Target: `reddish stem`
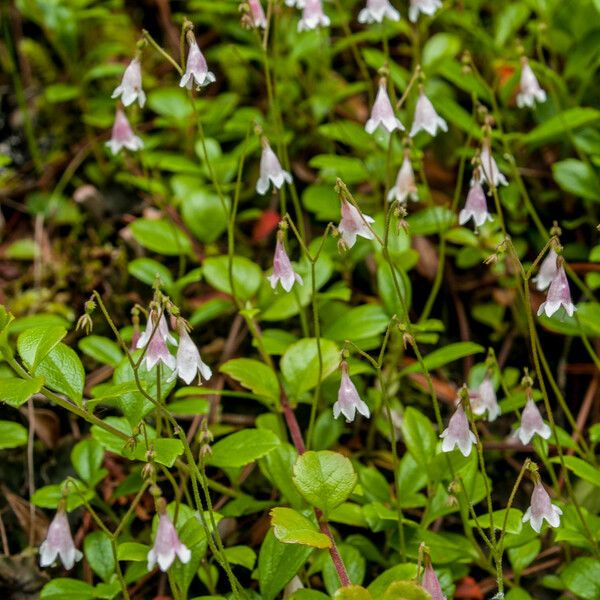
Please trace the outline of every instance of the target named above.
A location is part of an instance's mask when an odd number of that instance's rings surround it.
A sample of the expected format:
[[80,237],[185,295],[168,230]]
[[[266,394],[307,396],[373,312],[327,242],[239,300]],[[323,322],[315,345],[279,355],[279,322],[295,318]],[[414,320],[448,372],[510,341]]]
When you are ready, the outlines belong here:
[[295,417],[295,415],[288,402],[284,392],[282,390],[280,397],[280,402],[289,431],[294,445],[299,454],[303,454],[306,450],[298,423]]

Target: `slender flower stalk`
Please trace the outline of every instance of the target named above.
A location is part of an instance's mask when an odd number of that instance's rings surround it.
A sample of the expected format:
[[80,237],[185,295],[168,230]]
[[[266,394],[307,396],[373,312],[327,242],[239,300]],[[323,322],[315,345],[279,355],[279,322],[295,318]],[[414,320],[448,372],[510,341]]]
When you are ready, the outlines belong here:
[[342,413],[348,422],[353,422],[357,411],[362,415],[368,418],[370,417],[370,411],[365,402],[361,399],[355,386],[351,380],[348,373],[348,364],[344,359],[340,365],[342,373],[340,387],[338,393],[338,400],[334,403],[333,410],[333,416],[337,419]]
[[369,240],[375,239],[373,233],[367,223],[373,223],[374,219],[367,215],[362,214],[357,208],[344,199],[341,200],[341,212],[342,218],[338,227],[340,233],[344,242],[349,249],[355,246],[357,235]]
[[522,57],[522,66],[519,89],[516,99],[517,106],[521,108],[526,106],[530,108],[534,108],[536,102],[543,103],[547,100],[546,92],[541,88],[535,75],[528,62],[527,58]]
[[379,82],[379,87],[377,95],[371,111],[371,115],[365,125],[365,130],[370,134],[374,133],[378,127],[382,127],[390,133],[397,129],[401,131],[405,129],[403,125],[395,115],[394,110],[390,101],[387,89],[386,79],[382,77]]
[[392,21],[398,21],[400,18],[400,13],[390,4],[389,0],[367,0],[366,7],[359,12],[358,18],[358,22],[363,24],[380,23],[386,18]]
[[116,87],[111,97],[112,99],[120,97],[124,106],[129,106],[138,99],[139,106],[143,108],[146,100],[146,96],[142,88],[141,64],[139,58],[135,57],[126,68],[120,85]]
[[63,506],[59,507],[49,527],[46,538],[42,543],[40,547],[40,566],[44,567],[52,565],[58,556],[66,570],[70,570],[76,562],[82,559],[83,554],[75,547],[66,513]]
[[535,483],[531,498],[530,506],[522,517],[523,522],[529,522],[533,530],[539,533],[541,529],[544,520],[546,520],[551,527],[557,528],[560,524],[560,517],[562,514],[562,509],[551,503],[550,497],[542,483],[539,481]]
[[136,151],[142,149],[144,145],[143,141],[133,133],[133,131],[125,114],[121,108],[116,109],[115,119],[110,139],[106,144],[110,149],[113,155],[117,155],[123,147],[131,151]]

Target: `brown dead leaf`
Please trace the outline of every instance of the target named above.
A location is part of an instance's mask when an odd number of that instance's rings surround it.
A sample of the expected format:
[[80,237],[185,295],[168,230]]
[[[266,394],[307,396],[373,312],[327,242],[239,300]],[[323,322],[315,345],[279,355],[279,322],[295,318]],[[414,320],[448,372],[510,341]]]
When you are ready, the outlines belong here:
[[[4,484],[1,489],[5,498],[15,515],[20,525],[25,532],[28,539],[30,534],[30,524],[31,506],[29,502],[18,495],[10,491]],[[49,525],[49,521],[42,511],[34,507],[33,516],[33,541],[34,545],[38,545],[45,539],[47,531]]]

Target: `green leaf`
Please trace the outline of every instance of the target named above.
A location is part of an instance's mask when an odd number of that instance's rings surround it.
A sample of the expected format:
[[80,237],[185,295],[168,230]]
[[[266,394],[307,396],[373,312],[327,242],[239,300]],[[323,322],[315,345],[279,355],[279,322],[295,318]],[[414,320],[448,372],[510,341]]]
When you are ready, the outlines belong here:
[[43,587],[40,594],[40,600],[93,600],[96,596],[93,586],[83,581],[67,578],[54,578]]
[[509,548],[507,551],[508,556],[515,572],[520,573],[536,559],[542,546],[540,540],[536,538],[524,544],[514,548]]
[[276,434],[269,430],[263,429],[246,429],[232,434],[216,442],[212,448],[212,452],[210,456],[207,460],[208,464],[219,467],[242,467],[264,456],[279,445],[280,441]]
[[353,308],[343,314],[338,318],[332,321],[323,331],[323,336],[332,340],[339,341],[343,341],[347,339],[355,341],[379,335],[385,331],[389,322],[387,315],[381,306],[369,304]]
[[412,563],[401,563],[381,573],[368,587],[368,591],[372,594],[374,598],[378,598],[382,596],[386,589],[393,583],[400,580],[407,580],[416,576],[416,564]]
[[129,262],[127,266],[129,274],[135,277],[144,283],[152,286],[155,282],[158,274],[161,282],[165,289],[170,289],[173,284],[173,279],[170,270],[163,264],[153,259],[144,257],[137,258]]
[[433,73],[436,65],[446,59],[454,57],[461,50],[461,39],[456,35],[448,33],[437,33],[430,37],[424,45],[422,55],[422,64],[426,73]]
[[37,489],[31,498],[31,503],[42,508],[50,508],[55,509],[64,497],[64,493],[66,490],[66,502],[67,500],[66,510],[71,511],[80,506],[84,503],[84,499],[88,501],[94,497],[94,492],[86,487],[83,483],[76,480],[72,480],[66,487],[64,484],[52,484]]
[[256,554],[253,549],[248,546],[232,546],[225,548],[224,552],[229,562],[233,564],[240,565],[250,570],[253,570],[256,560]]
[[34,260],[39,254],[39,249],[34,240],[28,238],[24,238],[11,243],[6,249],[4,253],[4,258],[15,260]]
[[[36,373],[44,377],[46,386],[55,391],[62,393],[79,405],[81,405],[85,377],[85,373],[80,360],[74,350],[62,343],[58,343],[41,361],[37,366]],[[34,346],[28,345],[19,350],[24,361],[28,365],[33,363],[35,351]]]
[[78,341],[78,346],[81,351],[95,360],[101,363],[116,367],[122,361],[123,357],[118,344],[112,340],[102,336],[94,335],[90,335]]
[[565,314],[556,319],[554,315],[551,319],[545,315],[541,315],[538,319],[542,325],[552,331],[566,335],[581,336],[582,330],[587,336],[594,337],[600,337],[600,303],[596,302],[582,302],[577,305],[577,312],[571,317]]
[[0,379],[0,401],[6,403],[15,408],[19,407],[42,388],[44,381],[43,377],[35,377],[31,379],[22,379],[12,377],[4,379]]
[[119,561],[123,560],[124,561],[146,562],[148,553],[150,549],[149,545],[133,542],[126,542],[118,545],[117,556]]
[[33,375],[39,364],[50,352],[66,335],[66,329],[60,326],[52,326],[50,327],[38,327],[27,330],[20,334],[17,341],[17,346],[19,353]]
[[319,508],[326,517],[333,509],[341,504],[349,497],[357,482],[357,476],[349,459],[339,453],[323,450],[325,451],[309,451],[299,456],[293,470],[293,481],[304,498],[312,505]]
[[338,589],[335,593],[333,597],[334,600],[373,600],[373,596],[369,592],[368,590],[361,586],[357,585],[350,585]]
[[184,90],[178,87],[160,87],[152,91],[148,96],[148,105],[151,110],[166,118],[176,121],[186,121],[191,116],[193,109],[190,100]]
[[21,425],[21,424],[9,421],[0,421],[0,449],[14,448],[27,444],[28,432],[26,428]]
[[437,436],[429,419],[418,410],[412,407],[408,407],[405,412],[401,424],[403,436],[408,450],[418,464],[422,467],[426,467],[435,455],[435,450],[437,442]]
[[569,129],[574,130],[580,127],[594,123],[600,119],[600,111],[593,108],[585,107],[578,107],[566,110],[546,120],[531,131],[522,138],[524,143],[530,145],[541,145],[564,137],[565,131]]
[[[564,456],[564,462],[567,468],[580,478],[592,484],[597,487],[600,487],[600,472],[597,467],[591,465],[585,461],[574,456]],[[556,463],[560,462],[560,457],[552,458],[551,461]]]
[[287,502],[297,509],[305,506],[304,501],[293,482],[292,477],[293,466],[297,460],[298,454],[295,448],[290,443],[282,443],[260,460],[259,465],[264,474],[281,493]]
[[431,600],[431,595],[418,584],[412,581],[398,581],[393,583],[387,588],[382,597],[381,600]]
[[185,415],[208,414],[210,406],[209,401],[203,398],[188,398],[190,399],[181,400],[169,403],[168,406],[169,412],[176,415]]
[[182,217],[186,225],[199,240],[205,243],[211,243],[218,239],[225,230],[227,226],[227,213],[229,200],[224,208],[219,196],[200,190],[196,190],[182,199],[181,208]]
[[83,480],[91,486],[94,486],[98,481],[98,476],[103,476],[105,472],[100,469],[104,458],[104,450],[101,444],[97,441],[93,439],[87,439],[79,442],[74,446],[71,455],[71,461],[76,472]]
[[130,225],[131,230],[134,237],[139,244],[148,249],[159,254],[170,256],[186,255],[191,253],[191,242],[181,230],[173,223],[166,219],[156,219],[139,218]]
[[562,161],[554,163],[552,167],[554,179],[563,190],[585,199],[596,201],[600,201],[600,195],[598,179],[592,167],[582,161],[575,159],[567,159]]
[[[523,525],[522,519],[523,513],[518,509],[514,508],[510,508],[506,525],[506,533],[517,534],[521,532]],[[493,512],[493,517],[494,529],[501,530],[503,526],[506,515],[506,509],[502,509]],[[490,515],[486,513],[478,517],[478,523],[484,530],[490,528]],[[470,520],[469,524],[474,527],[475,523],[474,520]]]
[[561,574],[561,578],[568,590],[580,598],[587,600],[597,600],[600,596],[600,561],[589,557],[578,557],[573,562],[569,563]]
[[104,581],[108,581],[112,576],[115,571],[115,562],[111,542],[106,533],[99,531],[94,531],[85,537],[83,546],[85,557],[93,571]]
[[362,160],[354,157],[328,154],[321,154],[310,159],[309,164],[312,167],[320,170],[320,175],[323,180],[334,182],[337,178],[341,178],[346,184],[350,185],[365,181],[369,178],[369,174]]
[[517,3],[507,3],[498,14],[495,25],[495,42],[498,47],[504,47],[506,43],[523,25],[527,20],[530,14],[530,10],[525,4]]
[[317,526],[306,517],[293,509],[283,507],[279,507],[271,510],[270,514],[271,518],[271,523],[275,537],[282,543],[295,544],[301,544],[318,548],[327,548],[331,547],[331,541],[329,537],[318,530]]
[[431,206],[414,213],[407,217],[407,221],[409,225],[411,235],[431,235],[441,233],[450,228],[455,221],[456,217],[454,213],[446,207],[440,206]]
[[[235,296],[241,300],[247,300],[254,297],[259,288],[263,278],[263,274],[260,268],[250,260],[244,257],[238,256],[233,256],[233,279],[235,292]],[[203,266],[205,278],[211,286],[220,291],[232,295],[229,279],[229,256],[210,257],[204,261]]]
[[278,404],[280,392],[278,379],[272,368],[257,360],[244,358],[238,358],[229,360],[221,366],[219,370],[237,381],[244,387],[250,390],[257,395],[265,398],[269,404]]
[[[428,371],[439,368],[449,363],[474,354],[484,352],[484,347],[478,344],[471,342],[457,342],[436,350],[430,353],[424,357],[423,362]],[[416,362],[400,371],[400,377],[411,373],[421,372],[421,368],[420,363]]]
[[262,600],[273,600],[297,573],[305,563],[313,549],[307,546],[292,544],[284,544],[278,541],[270,529],[261,546],[258,562],[258,576]]
[[[313,338],[305,338],[291,345],[282,356],[280,367],[285,380],[289,395],[295,398],[316,386],[318,382],[318,361],[317,340]],[[321,337],[320,344],[323,363],[322,380],[335,371],[340,361],[339,351],[335,343]]]

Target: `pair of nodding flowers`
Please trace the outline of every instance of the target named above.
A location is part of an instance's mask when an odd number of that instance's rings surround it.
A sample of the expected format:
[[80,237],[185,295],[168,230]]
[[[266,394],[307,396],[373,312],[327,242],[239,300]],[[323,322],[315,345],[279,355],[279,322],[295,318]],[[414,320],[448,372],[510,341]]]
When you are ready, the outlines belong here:
[[[63,500],[59,504],[57,511],[48,529],[46,538],[40,546],[40,567],[52,566],[58,556],[66,570],[70,570],[77,561],[81,560],[83,554],[75,547]],[[164,500],[160,499],[158,503],[159,515],[154,544],[147,554],[148,570],[152,570],[157,563],[162,572],[167,571],[174,561],[176,556],[185,564],[191,559],[191,552],[180,540],[173,524],[166,512]]]
[[[161,361],[172,373],[168,381],[174,380],[178,376],[189,385],[198,376],[199,381],[211,379],[212,371],[202,360],[198,349],[188,333],[188,326],[184,319],[178,317],[176,327],[179,337],[179,343],[170,333],[164,313],[152,308],[149,313],[147,325],[145,330],[138,339],[136,345],[137,349],[146,348],[144,359],[145,367],[149,371]],[[172,355],[168,348],[168,344],[178,346],[176,357]]]
[[[358,16],[359,23],[382,23],[384,18],[394,21],[400,21],[400,14],[391,4],[388,0],[367,0],[366,7],[361,10]],[[431,16],[442,6],[441,0],[410,0],[410,4],[408,14],[410,21],[414,23],[418,20],[419,12]]]
[[[206,61],[191,31],[188,31],[187,37],[189,45],[189,50],[186,65],[186,70],[180,81],[180,87],[191,89],[194,82],[198,89],[215,81],[215,76],[208,68]],[[128,106],[137,100],[142,109],[147,99],[142,87],[141,65],[139,56],[136,56],[126,68],[120,85],[115,88],[111,97],[116,98],[120,97],[124,106]],[[123,147],[133,152],[144,148],[143,140],[135,135],[123,110],[117,107],[110,140],[106,144],[115,156]]]
[[[371,110],[370,117],[364,126],[367,133],[371,134],[381,127],[391,133],[395,130],[404,131],[405,127],[396,116],[387,91],[387,81],[385,77],[380,77],[377,95]],[[432,136],[436,135],[438,130],[448,131],[447,122],[437,114],[433,105],[426,95],[422,86],[420,86],[419,95],[415,109],[413,123],[410,133],[410,137],[414,137],[421,131],[425,131]]]

